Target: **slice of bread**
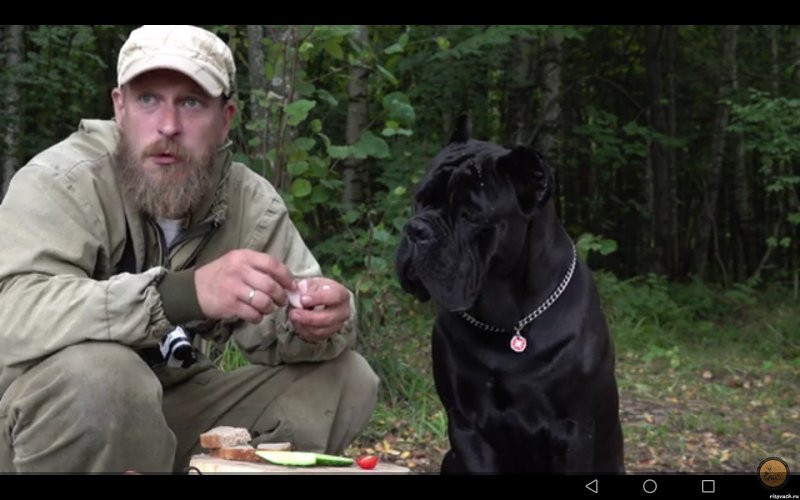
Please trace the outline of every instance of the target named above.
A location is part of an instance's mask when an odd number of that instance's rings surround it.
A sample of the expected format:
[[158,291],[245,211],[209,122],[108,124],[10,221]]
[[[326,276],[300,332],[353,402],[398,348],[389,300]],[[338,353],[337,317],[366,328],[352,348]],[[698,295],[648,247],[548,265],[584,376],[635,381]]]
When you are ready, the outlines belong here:
[[247,444],[251,441],[251,436],[248,430],[244,428],[225,426],[218,426],[200,435],[200,443],[203,448],[209,449],[230,448]]
[[239,446],[217,448],[210,451],[211,456],[227,460],[258,462],[264,462],[255,453],[256,449],[249,445],[237,445]]

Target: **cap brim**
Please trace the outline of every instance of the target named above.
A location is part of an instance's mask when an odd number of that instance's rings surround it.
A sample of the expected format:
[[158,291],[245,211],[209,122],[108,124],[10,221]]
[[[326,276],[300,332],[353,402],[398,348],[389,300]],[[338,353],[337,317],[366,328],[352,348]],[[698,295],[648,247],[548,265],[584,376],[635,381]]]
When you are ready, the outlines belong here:
[[146,72],[158,69],[166,69],[180,72],[191,78],[207,92],[211,97],[216,97],[222,95],[224,91],[224,87],[217,78],[210,74],[205,66],[202,66],[193,60],[180,56],[165,54],[154,55],[156,56],[143,57],[131,63],[119,77],[117,85],[121,86],[126,84],[135,78]]

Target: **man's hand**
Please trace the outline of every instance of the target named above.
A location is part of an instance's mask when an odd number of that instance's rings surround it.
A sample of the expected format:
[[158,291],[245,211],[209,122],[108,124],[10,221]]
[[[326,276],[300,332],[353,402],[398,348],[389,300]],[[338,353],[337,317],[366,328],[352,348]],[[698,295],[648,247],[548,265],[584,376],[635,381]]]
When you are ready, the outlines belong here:
[[197,269],[194,277],[198,301],[203,314],[210,319],[226,319],[237,317],[252,323],[259,323],[265,315],[270,313],[278,306],[285,306],[287,302],[286,290],[294,290],[294,281],[292,275],[282,263],[268,254],[245,249],[231,251],[211,262]]
[[330,337],[341,329],[351,314],[349,294],[346,288],[338,282],[327,278],[317,277],[306,279],[307,285],[306,290],[301,292],[300,299],[303,308],[294,308],[290,310],[289,317],[298,336],[308,342],[315,343],[320,342]]

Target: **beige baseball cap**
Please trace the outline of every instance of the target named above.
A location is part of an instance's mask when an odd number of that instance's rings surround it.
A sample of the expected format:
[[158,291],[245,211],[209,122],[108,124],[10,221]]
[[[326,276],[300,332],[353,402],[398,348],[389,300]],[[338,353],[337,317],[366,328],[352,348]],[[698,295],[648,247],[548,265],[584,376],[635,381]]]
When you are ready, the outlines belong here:
[[220,95],[230,96],[235,75],[235,66],[232,54],[227,44],[214,34],[199,27],[188,25],[146,25],[132,31],[129,37],[120,50],[117,69],[118,79],[118,86],[122,86],[142,73],[157,69],[168,69],[181,72],[193,79],[214,98]]

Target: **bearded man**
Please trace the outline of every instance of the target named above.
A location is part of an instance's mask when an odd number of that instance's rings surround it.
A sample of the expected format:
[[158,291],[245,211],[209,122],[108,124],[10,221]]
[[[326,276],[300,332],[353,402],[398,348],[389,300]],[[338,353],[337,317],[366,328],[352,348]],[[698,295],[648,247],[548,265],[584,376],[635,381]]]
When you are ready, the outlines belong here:
[[[161,25],[136,28],[119,51],[118,85],[112,92],[115,121],[83,120],[75,134],[36,156],[17,172],[0,207],[0,325],[0,472],[49,472],[180,471],[199,450],[199,434],[218,425],[248,428],[254,443],[289,441],[299,450],[340,453],[367,423],[376,401],[378,379],[365,360],[351,349],[356,341],[354,296],[341,283],[322,277],[320,267],[289,218],[286,205],[269,182],[232,158],[228,134],[236,109],[234,101],[235,67],[230,48],[214,34],[198,27]],[[250,363],[237,371],[223,372],[192,346],[196,336],[222,344],[232,339]]]

